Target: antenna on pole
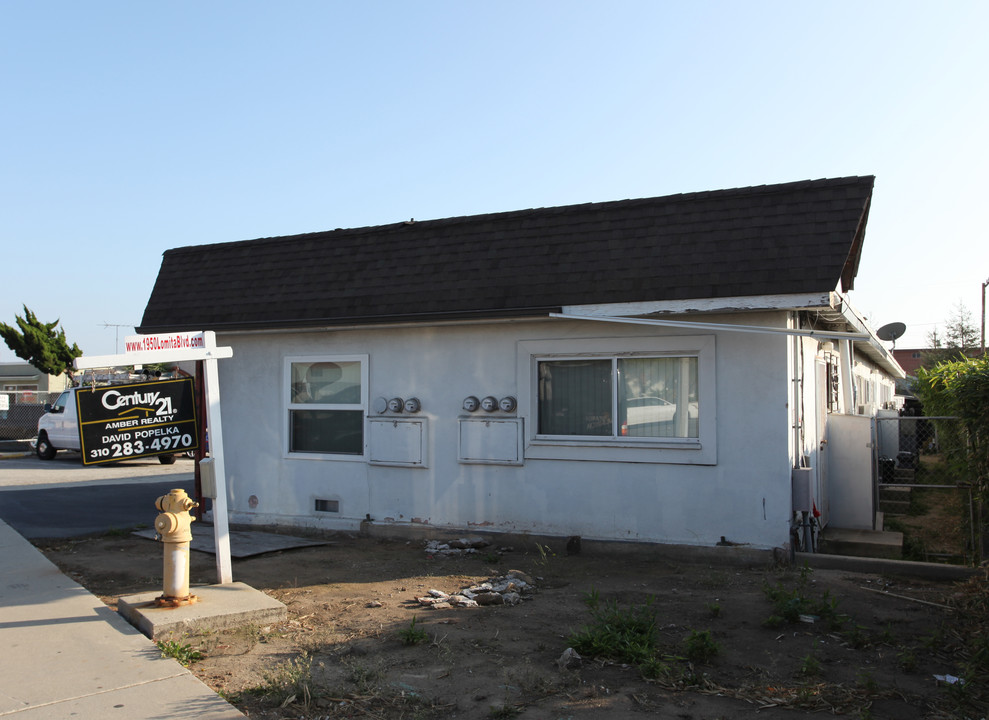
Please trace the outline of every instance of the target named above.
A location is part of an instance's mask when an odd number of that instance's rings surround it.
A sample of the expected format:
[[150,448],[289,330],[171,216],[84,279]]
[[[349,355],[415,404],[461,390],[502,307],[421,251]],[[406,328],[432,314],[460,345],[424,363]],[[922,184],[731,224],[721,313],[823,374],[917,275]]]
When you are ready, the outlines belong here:
[[136,326],[129,324],[112,324],[104,322],[103,325],[104,329],[111,327],[115,328],[115,354],[119,354],[119,328],[123,327],[132,329]]
[[904,334],[906,330],[906,325],[901,322],[893,322],[878,328],[877,335],[882,341],[889,341],[893,343],[893,349],[895,349],[895,341]]

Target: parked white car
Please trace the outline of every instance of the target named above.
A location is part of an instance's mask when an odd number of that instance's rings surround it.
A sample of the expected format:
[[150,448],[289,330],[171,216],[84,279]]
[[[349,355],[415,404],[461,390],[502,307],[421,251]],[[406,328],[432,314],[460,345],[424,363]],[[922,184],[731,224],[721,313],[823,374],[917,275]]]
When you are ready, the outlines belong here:
[[[662,427],[670,425],[676,417],[677,405],[664,399],[657,397],[644,396],[628,399],[626,406],[626,418],[621,428],[621,435],[626,436],[657,437],[667,436],[669,432],[661,432]],[[696,420],[698,413],[698,406],[696,402],[690,402],[687,407],[689,420]]]
[[[45,412],[38,421],[38,432],[35,448],[38,457],[43,460],[52,460],[59,450],[81,451],[81,441],[77,409],[77,391],[81,388],[71,388],[61,393],[53,404],[45,406]],[[173,454],[157,455],[160,464],[174,464],[177,456]]]

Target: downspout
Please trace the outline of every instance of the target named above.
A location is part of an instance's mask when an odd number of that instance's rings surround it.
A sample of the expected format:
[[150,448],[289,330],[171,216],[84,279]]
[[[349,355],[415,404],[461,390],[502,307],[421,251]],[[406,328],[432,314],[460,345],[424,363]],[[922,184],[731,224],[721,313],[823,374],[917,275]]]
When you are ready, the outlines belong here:
[[847,414],[854,414],[854,388],[853,365],[853,349],[851,340],[847,339],[841,341],[841,364],[840,368],[841,380],[840,385],[842,389],[842,410]]
[[[801,335],[794,333],[789,336],[788,353],[788,366],[791,375],[789,405],[790,409],[789,417],[791,424],[791,499],[796,494],[794,490],[801,481],[796,470],[804,468],[803,417],[803,379],[804,373]],[[796,529],[798,535],[803,534],[804,552],[814,552],[813,532],[809,511],[806,507],[796,508],[796,501],[791,500],[791,527],[794,522],[794,514],[799,512],[799,522]],[[799,314],[791,312],[787,317],[787,328],[791,330],[799,330]]]

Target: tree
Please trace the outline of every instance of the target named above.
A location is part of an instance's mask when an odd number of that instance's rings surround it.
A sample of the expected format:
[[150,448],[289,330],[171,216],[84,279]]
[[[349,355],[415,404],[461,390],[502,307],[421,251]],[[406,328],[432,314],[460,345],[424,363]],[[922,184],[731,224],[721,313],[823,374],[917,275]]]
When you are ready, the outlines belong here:
[[960,301],[954,309],[954,314],[947,319],[945,330],[945,340],[948,347],[964,350],[973,349],[979,345],[980,334],[979,330],[973,323],[971,315]]
[[58,375],[65,372],[71,376],[72,361],[83,354],[76,343],[69,347],[63,329],[59,327],[59,320],[49,323],[42,322],[24,305],[24,316],[15,316],[17,326],[20,330],[4,323],[0,323],[0,335],[11,350],[20,358],[27,361],[41,371],[51,375]]
[[959,360],[969,356],[970,352],[978,347],[980,338],[979,330],[974,324],[968,311],[960,301],[954,309],[953,314],[947,318],[944,324],[944,334],[939,334],[936,328],[928,334],[928,349],[923,352],[923,367],[931,368],[940,364]]

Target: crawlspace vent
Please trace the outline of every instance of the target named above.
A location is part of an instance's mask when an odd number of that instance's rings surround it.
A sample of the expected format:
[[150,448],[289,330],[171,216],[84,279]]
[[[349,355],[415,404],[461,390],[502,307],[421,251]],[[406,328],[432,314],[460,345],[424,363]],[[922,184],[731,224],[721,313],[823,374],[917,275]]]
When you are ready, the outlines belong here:
[[337,500],[315,499],[315,510],[318,512],[324,512],[339,513],[339,501]]

